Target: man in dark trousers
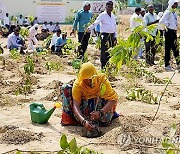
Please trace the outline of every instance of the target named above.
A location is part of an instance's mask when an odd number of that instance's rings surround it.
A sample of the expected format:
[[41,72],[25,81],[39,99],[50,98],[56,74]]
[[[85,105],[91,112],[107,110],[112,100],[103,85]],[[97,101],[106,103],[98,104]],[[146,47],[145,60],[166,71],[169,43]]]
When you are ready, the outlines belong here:
[[176,59],[177,69],[180,70],[180,61],[179,50],[177,42],[177,31],[178,27],[177,12],[176,14],[175,10],[178,6],[178,0],[169,0],[168,4],[169,4],[168,8],[167,9],[164,13],[161,19],[160,20],[160,24],[162,24],[166,26],[167,30],[165,30],[165,67],[166,71],[173,71],[173,69],[170,64],[169,62],[170,60],[170,54],[171,48]]
[[[91,12],[89,11],[91,6],[90,3],[91,2],[85,1],[83,4],[83,9],[78,11],[76,15],[76,17],[73,24],[73,28],[71,33],[70,35],[75,32],[76,28],[78,31],[78,42],[81,43],[81,44],[78,49],[78,56],[81,58],[83,58],[87,48],[89,39],[90,37],[90,32],[86,31],[86,26],[90,21],[92,17],[93,16]],[[78,30],[77,28],[78,25]]]
[[[154,61],[156,50],[156,46],[157,48],[156,44],[155,39],[157,32],[157,28],[154,29],[154,30],[150,32],[150,33],[153,38],[153,40],[149,40],[147,43],[145,38],[146,57],[146,63],[150,65],[150,66],[155,65]],[[154,10],[154,6],[152,5],[148,5],[148,13],[146,13],[144,17],[145,23],[147,26],[158,23],[160,21],[157,19],[157,15]]]
[[89,28],[91,30],[92,30],[99,24],[100,24],[100,28],[101,48],[101,55],[100,59],[101,63],[101,68],[104,69],[110,57],[108,52],[107,51],[109,48],[114,46],[116,41],[117,34],[116,29],[116,20],[115,16],[112,12],[113,8],[113,3],[112,1],[108,1],[106,4],[106,10],[99,15],[94,23],[95,24],[90,25]]

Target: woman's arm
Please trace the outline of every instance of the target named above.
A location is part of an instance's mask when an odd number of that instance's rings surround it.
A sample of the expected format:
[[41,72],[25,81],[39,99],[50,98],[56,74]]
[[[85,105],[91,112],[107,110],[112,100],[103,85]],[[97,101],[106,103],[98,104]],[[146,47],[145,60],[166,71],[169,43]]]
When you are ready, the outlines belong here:
[[91,114],[91,116],[92,120],[96,120],[100,118],[102,115],[103,114],[105,114],[109,111],[113,110],[114,106],[115,108],[117,104],[117,101],[109,100],[106,104],[101,110],[102,111],[93,111]]
[[92,125],[86,120],[85,119],[83,116],[81,111],[80,110],[80,103],[76,102],[73,98],[73,111],[74,113],[77,117],[81,123],[81,125],[83,121],[83,126],[89,131],[94,131],[92,130],[96,127]]
[[107,103],[101,110],[104,114],[111,110],[117,105],[117,101],[111,100],[110,99]]
[[80,122],[81,122],[85,119],[84,118],[80,110],[80,103],[77,103],[73,98],[73,111],[75,115],[76,115]]

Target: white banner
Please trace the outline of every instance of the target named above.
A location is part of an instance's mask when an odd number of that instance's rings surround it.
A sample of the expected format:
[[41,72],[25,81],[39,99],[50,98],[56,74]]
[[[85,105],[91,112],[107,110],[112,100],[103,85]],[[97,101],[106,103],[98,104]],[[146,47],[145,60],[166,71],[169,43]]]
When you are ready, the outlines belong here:
[[0,1],[0,19],[3,19],[4,18],[6,13],[9,13],[7,11],[7,7],[5,3],[6,2]]
[[65,22],[65,5],[55,5],[48,4],[44,5],[37,5],[36,12],[36,16],[38,17],[38,21],[41,22],[47,21],[48,22],[52,21],[53,22]]
[[102,2],[91,2],[91,11],[96,14],[99,14],[105,10],[105,8],[106,2],[100,1]]

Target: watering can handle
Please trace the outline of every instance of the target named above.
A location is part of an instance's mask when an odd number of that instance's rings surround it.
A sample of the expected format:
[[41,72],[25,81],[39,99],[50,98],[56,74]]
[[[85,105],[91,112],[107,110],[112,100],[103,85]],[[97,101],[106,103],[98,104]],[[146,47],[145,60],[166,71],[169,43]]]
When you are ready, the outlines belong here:
[[45,108],[43,104],[35,103],[33,103],[33,104],[35,108],[40,107],[41,108]]

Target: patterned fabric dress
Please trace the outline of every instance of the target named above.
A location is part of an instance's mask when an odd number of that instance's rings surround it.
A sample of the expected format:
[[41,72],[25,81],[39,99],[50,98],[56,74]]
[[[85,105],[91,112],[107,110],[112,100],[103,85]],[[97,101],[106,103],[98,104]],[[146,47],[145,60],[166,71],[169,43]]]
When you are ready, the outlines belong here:
[[[61,96],[63,100],[63,104],[62,102],[63,107],[61,123],[63,125],[80,125],[80,123],[77,118],[73,112],[73,105],[72,90],[72,86],[68,84],[64,84],[61,88]],[[81,103],[80,109],[83,115],[83,117],[87,119],[87,120],[90,119],[90,113],[96,110],[97,111],[98,111],[104,107],[106,105],[107,101],[103,99],[100,98],[97,102],[97,100],[96,98],[92,98],[94,99],[84,100]],[[113,112],[109,111],[109,112],[105,114],[99,119],[98,120],[99,125],[102,126],[106,126],[110,125],[113,116]]]

